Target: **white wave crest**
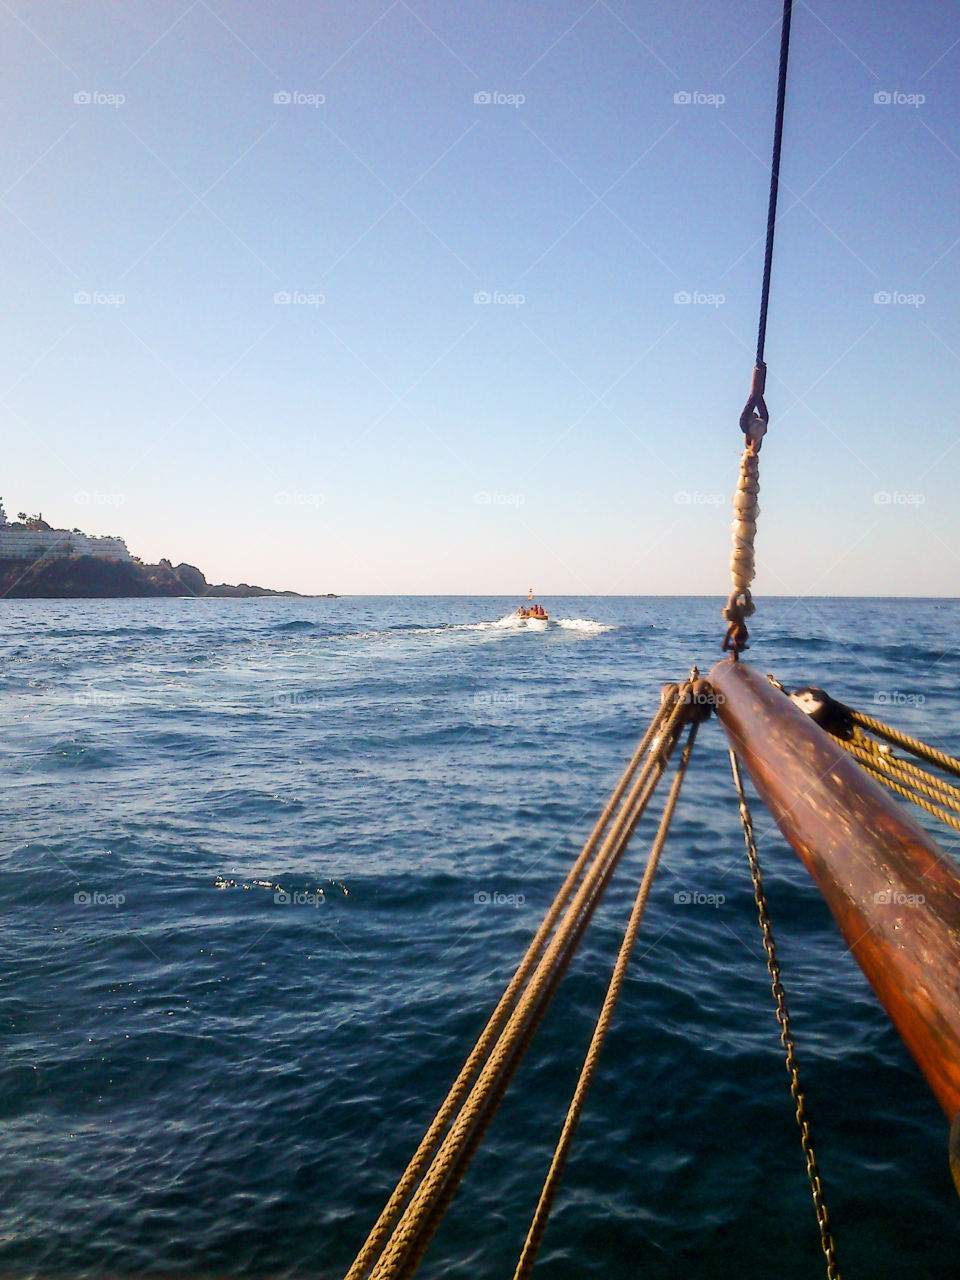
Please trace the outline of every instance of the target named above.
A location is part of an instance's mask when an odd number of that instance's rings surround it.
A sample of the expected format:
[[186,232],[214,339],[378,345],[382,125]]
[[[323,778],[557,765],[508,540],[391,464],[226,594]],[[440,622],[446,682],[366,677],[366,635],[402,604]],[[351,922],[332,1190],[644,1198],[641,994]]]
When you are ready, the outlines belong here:
[[591,634],[596,634],[616,630],[615,626],[587,619],[577,618],[575,619],[557,619],[556,622],[559,627]]

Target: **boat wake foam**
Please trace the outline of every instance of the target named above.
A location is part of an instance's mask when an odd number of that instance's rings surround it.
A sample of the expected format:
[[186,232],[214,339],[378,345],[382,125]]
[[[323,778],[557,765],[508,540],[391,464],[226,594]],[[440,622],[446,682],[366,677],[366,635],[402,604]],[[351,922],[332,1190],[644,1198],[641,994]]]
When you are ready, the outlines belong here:
[[389,641],[422,636],[441,636],[458,632],[519,634],[525,632],[541,634],[555,628],[590,635],[616,630],[615,626],[588,619],[579,618],[521,619],[513,612],[499,619],[430,627],[414,625],[387,627],[382,630],[367,630],[328,635],[322,638],[325,642],[370,641]]
[[501,630],[518,632],[523,631],[545,632],[555,627],[587,634],[598,634],[616,629],[614,626],[587,619],[578,618],[570,619],[539,619],[535,618],[521,619],[514,612],[494,621],[453,625],[448,630],[479,631],[494,631]]
[[593,620],[577,618],[575,619],[556,619],[557,625],[562,628],[592,634],[596,634],[616,630],[616,627],[610,624],[603,624]]

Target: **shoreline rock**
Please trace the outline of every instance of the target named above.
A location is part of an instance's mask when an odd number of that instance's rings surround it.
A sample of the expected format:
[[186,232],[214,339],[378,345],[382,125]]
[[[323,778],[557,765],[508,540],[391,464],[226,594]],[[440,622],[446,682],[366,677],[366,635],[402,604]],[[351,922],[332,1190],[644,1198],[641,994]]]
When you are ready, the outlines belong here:
[[264,597],[307,598],[337,598],[331,593],[322,597],[305,595],[289,590],[276,590],[248,584],[210,584],[198,567],[182,563],[176,566],[164,559],[155,565],[85,556],[71,557],[57,555],[29,560],[0,560],[0,595],[9,599],[26,598],[71,599],[124,598],[256,598]]

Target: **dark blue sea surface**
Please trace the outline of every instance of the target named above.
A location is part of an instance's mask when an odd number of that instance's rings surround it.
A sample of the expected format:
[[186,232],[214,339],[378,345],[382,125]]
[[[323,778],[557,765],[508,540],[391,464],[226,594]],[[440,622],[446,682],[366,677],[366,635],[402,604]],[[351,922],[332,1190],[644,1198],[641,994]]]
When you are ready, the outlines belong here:
[[[526,629],[500,622],[517,604],[506,598],[352,598],[333,600],[4,601],[0,760],[3,810],[0,1154],[0,1275],[22,1277],[340,1277],[348,1265],[487,1017],[657,704],[661,684],[718,659],[719,599],[545,599],[554,622]],[[780,1046],[722,732],[714,721],[703,728],[629,973],[543,1247],[538,1274],[563,1277],[801,1280],[824,1271]],[[818,892],[757,802],[759,844],[842,1274],[892,1280],[960,1275],[960,1209],[947,1168],[947,1122],[847,951]],[[510,1277],[600,1004],[653,828],[642,827],[420,1271],[424,1277]],[[908,600],[761,600],[749,659],[789,684],[811,683],[960,753],[960,603]]]

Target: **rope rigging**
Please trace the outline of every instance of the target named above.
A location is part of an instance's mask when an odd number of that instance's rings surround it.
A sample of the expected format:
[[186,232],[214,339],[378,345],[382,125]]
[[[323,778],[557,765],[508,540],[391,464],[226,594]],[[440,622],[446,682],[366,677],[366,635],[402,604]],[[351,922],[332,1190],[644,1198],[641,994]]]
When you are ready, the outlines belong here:
[[778,197],[781,150],[784,115],[786,82],[792,12],[792,0],[785,0],[781,24],[781,33],[776,110],[766,233],[766,240],[757,341],[756,366],[765,370],[764,354],[774,238]]
[[398,1280],[413,1273],[499,1104],[501,1098],[551,1000],[653,794],[685,725],[710,713],[704,682],[693,678],[682,686],[667,685],[660,707],[547,914],[496,1009],[347,1274],[347,1279]]
[[[780,817],[798,806],[832,770],[808,773],[806,790],[795,786],[788,803],[771,804],[769,783],[745,734],[738,738],[736,716],[719,705],[738,681],[751,693],[750,715],[756,715],[760,688],[783,704],[751,666],[722,662],[710,673],[714,688],[693,669],[685,682],[664,686],[659,707],[472,1050],[347,1273],[345,1280],[409,1280],[415,1273],[545,1015],[684,733],[684,742],[597,1018],[512,1279],[527,1280],[532,1273],[623,984],[701,723],[716,705],[731,744],[730,759],[760,930],[828,1280],[839,1280],[839,1269],[797,1063],[796,1051],[740,760],[795,851],[798,845]],[[778,81],[756,355],[749,396],[739,420],[745,439],[733,504],[732,589],[723,615],[728,624],[722,647],[737,662],[749,639],[746,621],[754,613],[755,539],[759,510],[759,454],[767,426],[765,346],[779,182],[793,0],[783,0]],[[808,689],[787,695],[876,781],[960,831],[960,786],[893,752],[895,746],[954,778],[960,778],[960,760],[831,699],[820,689]],[[878,807],[886,806],[881,870],[888,875],[892,847],[886,835],[897,824],[896,807],[873,788],[824,735],[787,708],[793,722],[790,735],[766,737],[783,748],[781,769],[807,733],[810,756],[823,754],[813,737],[828,744],[835,776],[846,778],[841,818],[833,823],[845,831],[849,801],[867,787]],[[960,1110],[954,1122],[958,1190],[960,1186]],[[872,932],[872,925],[856,935],[844,933],[851,949]]]
[[654,878],[695,742],[699,723],[694,719],[667,799],[611,977],[594,1031],[522,1252],[514,1273],[514,1280],[526,1280],[533,1268],[563,1171],[623,982]]
[[758,515],[759,471],[758,454],[769,423],[769,415],[765,400],[766,365],[764,359],[779,181],[792,8],[792,0],[783,0],[777,93],[763,272],[761,290],[756,358],[749,396],[738,420],[747,442],[741,458],[739,481],[734,499],[733,544],[730,564],[733,589],[722,615],[729,624],[721,647],[736,659],[748,645],[749,634],[745,620],[756,612],[750,588],[755,574],[754,542]]
[[[874,778],[896,794],[918,806],[954,830],[960,830],[960,788],[931,771],[895,754],[893,745],[951,775],[960,778],[960,760],[875,718],[839,703],[821,689],[805,688],[789,694],[791,700],[834,738]],[[767,677],[778,688],[787,693],[775,679]]]
[[639,766],[668,713],[669,707],[664,699],[578,857],[570,870],[504,993],[376,1223],[348,1274],[347,1280],[360,1280],[379,1253],[398,1219],[403,1205],[429,1164],[445,1131],[459,1110],[481,1066],[488,1056],[544,949],[562,912]]
[[[559,986],[685,731],[687,736],[651,846],[603,1000],[512,1279],[525,1280],[531,1275],[622,987],[700,724],[724,698],[693,669],[687,682],[665,686],[658,709],[477,1042],[347,1274],[347,1280],[409,1280],[413,1277]],[[960,760],[836,702],[820,690],[807,689],[788,696],[880,781],[952,825],[960,827],[960,788],[892,752],[889,738],[921,759],[935,759],[942,771],[960,777]],[[758,917],[804,1157],[829,1280],[839,1280],[839,1269],[796,1058],[796,1051],[741,769],[735,742],[730,757]],[[770,683],[787,693],[771,676]]]

